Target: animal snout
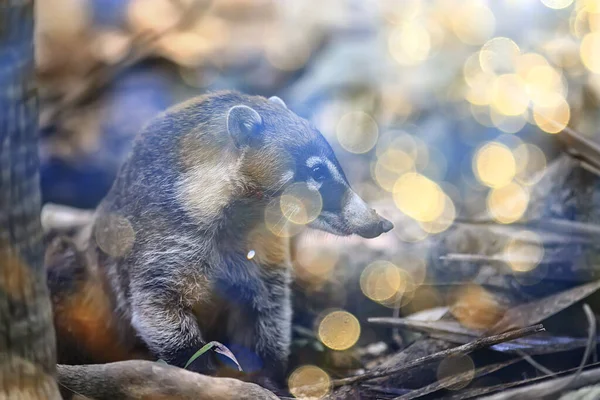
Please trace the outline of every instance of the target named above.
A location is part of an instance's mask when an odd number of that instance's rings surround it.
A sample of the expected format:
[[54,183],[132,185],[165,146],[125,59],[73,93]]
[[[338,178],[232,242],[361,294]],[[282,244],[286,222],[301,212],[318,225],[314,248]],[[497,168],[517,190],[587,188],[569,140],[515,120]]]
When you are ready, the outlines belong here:
[[379,236],[384,233],[388,232],[393,229],[394,226],[392,222],[378,215],[377,218],[373,223],[366,225],[363,229],[358,232],[359,235],[365,238],[374,238]]

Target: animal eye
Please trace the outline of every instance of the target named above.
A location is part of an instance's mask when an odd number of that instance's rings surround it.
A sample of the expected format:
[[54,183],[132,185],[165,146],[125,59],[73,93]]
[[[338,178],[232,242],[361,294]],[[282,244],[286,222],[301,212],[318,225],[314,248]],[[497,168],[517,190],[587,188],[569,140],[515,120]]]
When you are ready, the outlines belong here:
[[328,175],[327,169],[322,165],[315,165],[311,170],[311,176],[315,181],[320,182],[326,179]]

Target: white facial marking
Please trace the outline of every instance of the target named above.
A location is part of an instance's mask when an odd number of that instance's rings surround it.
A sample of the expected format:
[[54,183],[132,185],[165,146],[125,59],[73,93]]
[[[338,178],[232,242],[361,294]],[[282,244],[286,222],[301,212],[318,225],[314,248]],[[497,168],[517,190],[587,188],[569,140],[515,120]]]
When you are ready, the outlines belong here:
[[327,159],[326,158],[325,163],[325,164],[334,180],[340,183],[344,183],[345,185],[345,181],[343,178],[341,173],[339,172],[334,163]]
[[282,186],[292,179],[293,179],[294,175],[294,172],[291,170],[287,170],[282,176],[280,180],[280,185]]
[[[329,173],[334,180],[345,185],[347,185],[342,175],[336,166],[333,162],[326,158],[314,156],[307,159],[306,164],[308,168],[312,168],[319,164],[323,165],[328,169]],[[320,188],[320,184],[319,185]]]
[[309,158],[306,161],[306,166],[309,168],[313,168],[315,165],[324,163],[322,158],[314,156]]

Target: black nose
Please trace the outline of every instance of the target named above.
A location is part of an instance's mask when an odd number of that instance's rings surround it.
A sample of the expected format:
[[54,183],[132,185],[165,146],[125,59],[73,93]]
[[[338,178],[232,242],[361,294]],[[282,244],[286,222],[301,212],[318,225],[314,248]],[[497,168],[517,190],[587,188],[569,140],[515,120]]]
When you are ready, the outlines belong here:
[[390,221],[380,216],[381,220],[379,223],[382,233],[385,233],[391,231],[394,227],[393,223]]
[[373,238],[377,237],[383,233],[390,231],[394,227],[393,223],[386,219],[378,215],[379,220],[372,224],[367,226],[363,229],[358,232],[359,235],[365,238]]

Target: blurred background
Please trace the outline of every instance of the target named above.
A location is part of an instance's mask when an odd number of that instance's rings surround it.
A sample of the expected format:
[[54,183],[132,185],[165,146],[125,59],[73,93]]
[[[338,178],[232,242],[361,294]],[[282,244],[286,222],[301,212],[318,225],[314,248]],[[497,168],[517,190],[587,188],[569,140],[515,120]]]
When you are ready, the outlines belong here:
[[[577,220],[579,209],[562,199],[560,205],[536,195],[536,188],[545,178],[549,165],[561,154],[559,134],[567,125],[593,140],[598,135],[600,80],[600,0],[65,0],[37,0],[36,54],[41,100],[43,202],[93,209],[105,195],[137,132],[150,118],[174,103],[215,89],[235,89],[251,94],[281,97],[293,111],[313,122],[331,143],[355,190],[397,226],[393,232],[371,241],[303,232],[295,240],[296,311],[296,365],[326,359],[329,365],[354,365],[343,351],[358,343],[364,346],[389,341],[390,329],[378,330],[366,323],[366,317],[408,313],[452,303],[454,317],[469,328],[487,328],[500,319],[506,297],[496,295],[502,290],[514,296],[539,296],[584,280],[567,271],[564,280],[544,269],[545,239],[533,230],[517,229],[488,245],[500,251],[505,269],[491,274],[514,279],[522,287],[514,292],[504,285],[481,284],[473,278],[481,272],[481,263],[453,262],[442,250],[452,246],[452,252],[478,253],[482,238],[462,230],[460,235],[449,235],[458,220],[481,219],[495,224],[517,226],[531,213]],[[338,320],[350,328],[329,338]],[[454,289],[444,291],[437,286],[450,282]]]

